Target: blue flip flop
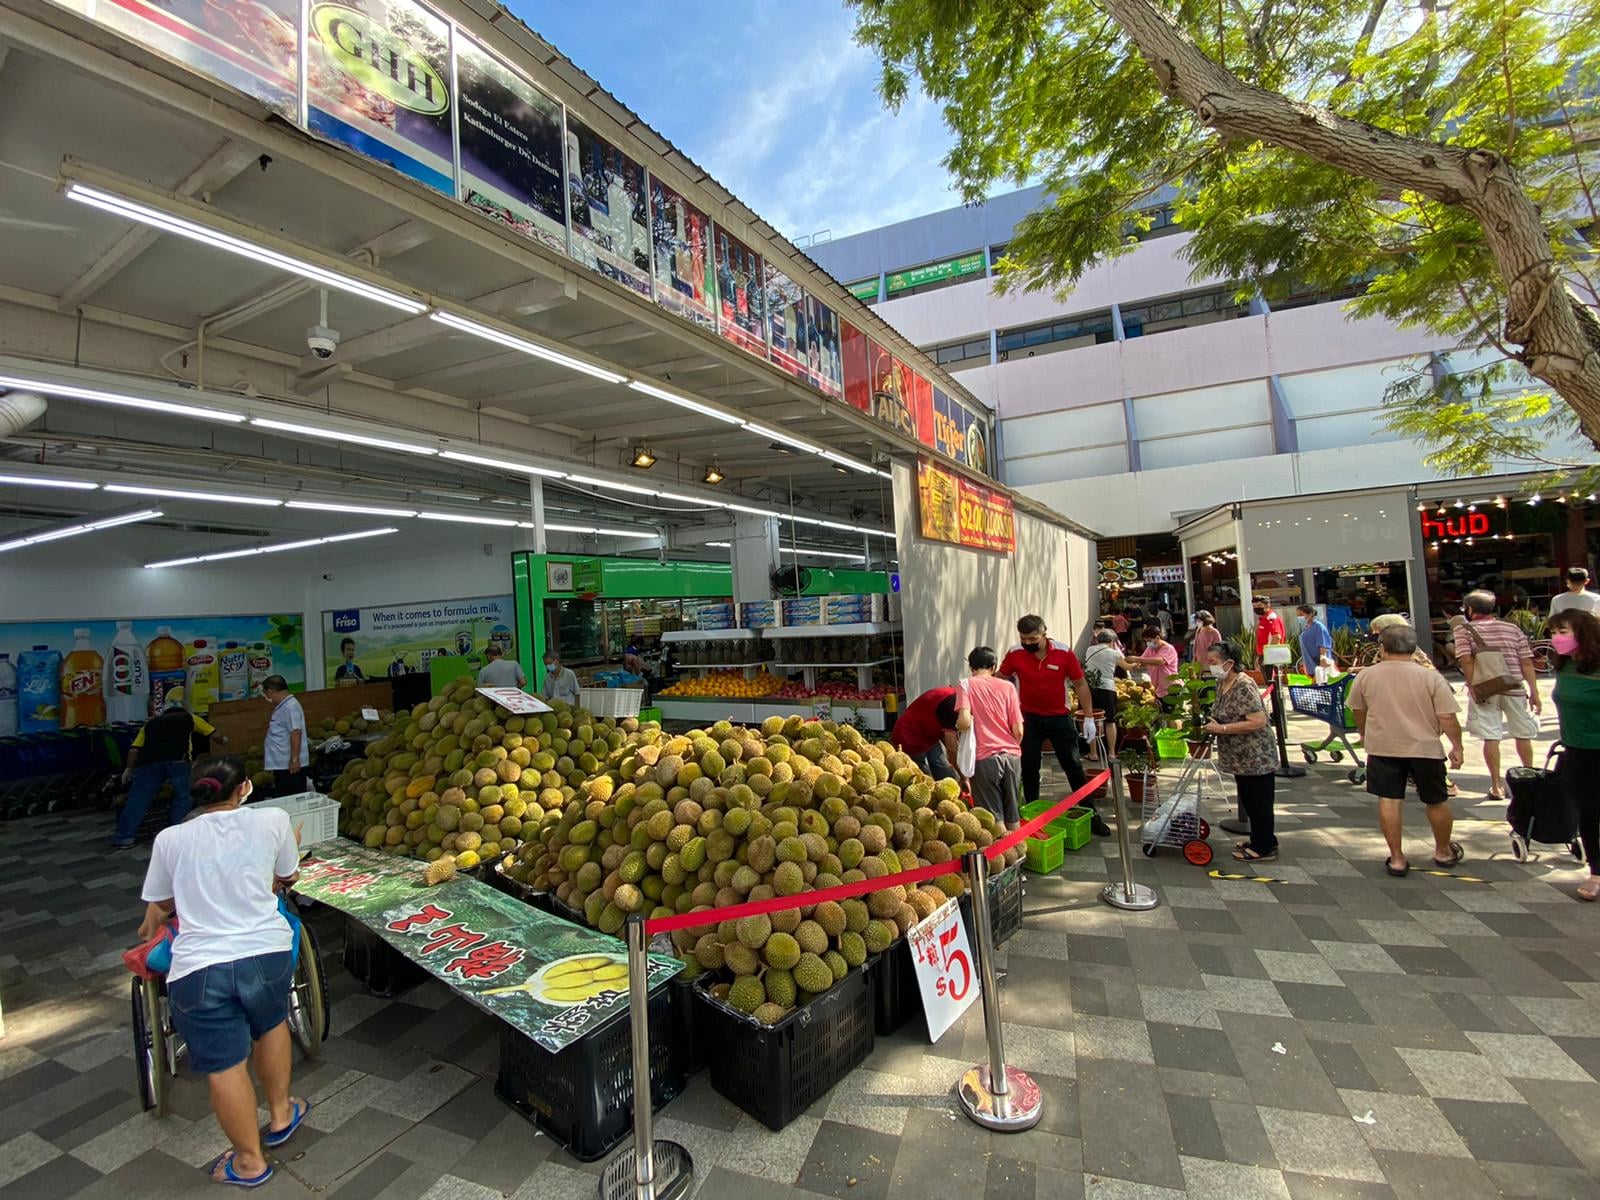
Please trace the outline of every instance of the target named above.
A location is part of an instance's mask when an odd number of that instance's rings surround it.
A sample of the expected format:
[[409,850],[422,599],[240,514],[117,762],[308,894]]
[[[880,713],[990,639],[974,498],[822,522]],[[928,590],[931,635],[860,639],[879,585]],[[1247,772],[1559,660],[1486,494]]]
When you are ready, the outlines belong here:
[[[233,1151],[229,1150],[220,1155],[207,1166],[206,1172],[214,1181],[225,1185],[251,1189],[262,1186],[270,1180],[274,1173],[274,1167],[269,1163],[260,1175],[253,1177],[244,1177],[237,1174],[233,1166]],[[223,1177],[219,1180],[215,1178],[215,1170],[219,1164],[223,1166]]]
[[292,1137],[311,1110],[310,1102],[292,1101],[292,1119],[288,1126],[281,1130],[275,1131],[268,1129],[262,1133],[262,1145],[267,1148],[276,1148],[284,1144]]

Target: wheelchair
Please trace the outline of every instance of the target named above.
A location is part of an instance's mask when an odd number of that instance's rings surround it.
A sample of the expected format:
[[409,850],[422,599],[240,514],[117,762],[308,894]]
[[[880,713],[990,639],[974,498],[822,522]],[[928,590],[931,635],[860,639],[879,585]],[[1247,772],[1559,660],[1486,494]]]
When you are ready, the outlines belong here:
[[[187,1048],[174,1025],[165,975],[146,979],[134,976],[131,982],[132,1033],[139,1094],[144,1111],[153,1111],[158,1119],[166,1114],[172,1083],[181,1071]],[[310,925],[301,920],[290,994],[287,1022],[293,1039],[307,1059],[316,1057],[329,1032],[330,1012],[326,978],[322,969],[317,941]]]

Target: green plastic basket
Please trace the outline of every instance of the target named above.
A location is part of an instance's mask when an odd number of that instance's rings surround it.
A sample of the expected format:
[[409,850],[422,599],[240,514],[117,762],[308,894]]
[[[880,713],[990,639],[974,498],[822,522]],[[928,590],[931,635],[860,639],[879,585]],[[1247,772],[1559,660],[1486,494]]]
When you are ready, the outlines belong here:
[[1163,761],[1181,761],[1189,755],[1185,732],[1181,730],[1168,729],[1156,732],[1154,737],[1157,759]]
[[638,720],[642,722],[650,721],[654,721],[659,723],[662,719],[662,713],[660,707],[641,708],[638,714]]
[[1047,824],[1046,829],[1059,831],[1064,835],[1063,848],[1068,851],[1078,851],[1091,841],[1092,810],[1085,808],[1075,807],[1069,809],[1059,818]]
[[1026,868],[1032,872],[1041,874],[1053,872],[1061,867],[1064,861],[1064,835],[1050,831],[1052,826],[1048,826],[1024,842]]

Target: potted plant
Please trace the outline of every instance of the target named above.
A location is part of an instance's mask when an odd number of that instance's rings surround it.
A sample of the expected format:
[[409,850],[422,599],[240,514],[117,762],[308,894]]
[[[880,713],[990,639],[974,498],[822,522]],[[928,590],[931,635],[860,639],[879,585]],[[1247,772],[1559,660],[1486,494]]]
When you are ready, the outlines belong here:
[[1207,675],[1204,667],[1198,663],[1187,663],[1180,667],[1176,676],[1170,681],[1167,699],[1180,723],[1191,756],[1196,756],[1205,737],[1203,730],[1211,706],[1215,703],[1217,690],[1216,682]]
[[1154,757],[1146,744],[1124,745],[1118,756],[1123,769],[1124,781],[1127,788],[1130,805],[1142,805],[1147,783],[1153,775],[1156,765]]
[[1343,670],[1348,670],[1357,665],[1364,645],[1363,639],[1353,626],[1342,625],[1332,631],[1333,651],[1337,663]]
[[1548,636],[1547,621],[1541,615],[1528,608],[1518,608],[1507,612],[1504,619],[1519,628],[1530,641],[1540,640]]
[[1165,715],[1164,711],[1158,704],[1133,702],[1119,705],[1116,720],[1123,734],[1123,742],[1143,743],[1147,740],[1150,731],[1159,728]]
[[1258,658],[1254,629],[1246,627],[1239,630],[1231,636],[1230,641],[1237,655],[1238,669],[1249,676],[1259,685],[1265,685],[1264,673],[1259,669]]

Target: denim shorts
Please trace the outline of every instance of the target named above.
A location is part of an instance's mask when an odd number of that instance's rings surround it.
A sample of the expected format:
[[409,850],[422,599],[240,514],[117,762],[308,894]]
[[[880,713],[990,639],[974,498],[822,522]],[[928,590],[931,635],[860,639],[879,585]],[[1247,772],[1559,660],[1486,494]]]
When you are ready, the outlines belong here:
[[201,968],[171,983],[168,990],[174,1024],[186,1043],[191,1070],[204,1074],[221,1073],[247,1060],[253,1043],[287,1019],[292,975],[292,955],[287,951],[256,956]]

